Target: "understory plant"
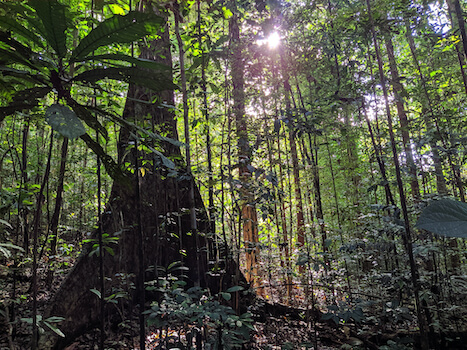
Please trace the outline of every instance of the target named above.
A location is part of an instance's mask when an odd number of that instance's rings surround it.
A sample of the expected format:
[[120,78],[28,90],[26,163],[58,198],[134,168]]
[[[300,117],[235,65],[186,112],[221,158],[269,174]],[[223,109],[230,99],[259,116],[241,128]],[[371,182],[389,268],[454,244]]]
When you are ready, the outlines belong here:
[[233,309],[225,303],[231,299],[231,293],[242,291],[243,287],[235,286],[214,296],[209,294],[208,290],[196,286],[187,288],[187,282],[183,280],[183,275],[176,276],[172,273],[176,270],[183,271],[186,267],[172,264],[169,269],[171,273],[154,281],[148,282],[146,289],[159,294],[158,301],[153,302],[150,309],[146,311],[148,325],[158,329],[155,349],[165,349],[169,348],[190,349],[194,346],[198,349],[228,349],[239,348],[250,339],[250,331],[254,331],[252,315],[248,312],[238,316]]

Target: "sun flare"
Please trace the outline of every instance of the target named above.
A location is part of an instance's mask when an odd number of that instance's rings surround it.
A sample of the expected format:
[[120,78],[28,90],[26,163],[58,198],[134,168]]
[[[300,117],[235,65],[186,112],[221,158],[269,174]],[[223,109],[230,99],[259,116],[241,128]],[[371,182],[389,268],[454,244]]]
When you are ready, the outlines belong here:
[[269,47],[270,48],[272,49],[277,47],[279,44],[281,39],[278,33],[276,32],[272,32],[266,40]]
[[275,48],[280,44],[281,39],[280,35],[276,32],[272,32],[267,38],[263,39],[257,41],[257,44],[261,46],[266,44],[270,49],[274,49]]

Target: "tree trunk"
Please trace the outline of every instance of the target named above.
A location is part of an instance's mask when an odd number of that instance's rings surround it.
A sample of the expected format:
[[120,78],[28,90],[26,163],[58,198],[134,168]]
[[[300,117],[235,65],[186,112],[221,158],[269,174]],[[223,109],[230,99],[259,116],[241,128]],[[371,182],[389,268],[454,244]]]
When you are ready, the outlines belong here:
[[257,216],[256,212],[255,199],[249,187],[251,175],[250,166],[251,162],[250,155],[250,147],[248,139],[248,134],[245,116],[244,70],[244,61],[242,51],[242,46],[240,40],[240,31],[238,23],[238,16],[236,13],[231,17],[229,25],[232,55],[231,66],[231,73],[233,89],[232,95],[233,99],[233,112],[235,120],[238,142],[239,176],[242,186],[240,205],[241,207],[241,219],[243,226],[243,237],[246,253],[246,280],[258,288],[258,241]]
[[[285,50],[283,46],[280,46],[280,64],[284,90],[284,94],[287,114],[290,119],[289,135],[289,141],[291,156],[294,181],[294,186],[296,206],[297,234],[297,243],[299,248],[303,247],[305,243],[305,232],[302,197],[301,192],[300,175],[300,171],[298,163],[298,156],[295,138],[295,131],[292,126],[294,121],[294,113],[291,109],[291,105],[290,100],[293,96],[289,79],[289,66],[285,56],[286,56]],[[294,101],[294,109],[297,109]]]
[[[62,204],[64,187],[64,181],[66,162],[68,151],[68,138],[64,137],[62,144],[60,165],[58,181],[56,193],[55,205],[54,210],[50,224],[50,231],[52,235],[51,243],[50,248],[51,248],[50,255],[52,260],[56,259],[58,236],[58,228]],[[53,280],[54,272],[53,268],[51,264],[49,264],[49,269],[47,273],[46,282],[47,286],[51,286]]]
[[[204,247],[213,247],[204,235],[191,234],[190,216],[185,209],[189,207],[189,188],[196,185],[189,179],[180,179],[179,174],[160,165],[160,159],[152,153],[139,152],[145,163],[145,176],[140,176],[141,210],[139,214],[136,210],[137,204],[133,187],[122,183],[114,182],[109,202],[100,222],[102,232],[118,238],[118,246],[112,247],[115,255],[104,254],[104,274],[113,280],[106,281],[107,297],[112,288],[119,287],[116,274],[138,275],[138,222],[138,216],[141,216],[143,239],[145,280],[153,280],[157,278],[155,266],[166,266],[172,262],[182,260],[182,250],[184,263],[189,268],[187,285],[198,285],[210,288],[214,294],[224,286],[231,285],[237,268],[234,262],[226,259],[225,274],[219,277],[208,277],[208,262]],[[66,319],[58,325],[66,338],[57,338],[50,335],[41,339],[40,349],[62,349],[79,335],[99,324],[99,299],[90,289],[99,289],[98,263],[99,257],[95,254],[91,256],[92,242],[84,247],[82,255],[51,301],[43,317],[60,316]],[[140,101],[157,101],[166,105],[174,105],[173,91],[152,92],[134,85],[130,85],[123,116],[126,120],[140,124],[153,125],[157,127],[157,131],[173,139],[177,139],[176,124],[172,110],[156,104],[145,103]],[[169,31],[166,26],[159,39],[150,43],[148,47],[141,46],[141,58],[158,61],[171,67],[171,56],[169,42]],[[184,171],[179,147],[171,142],[150,140],[149,142],[166,156],[175,159],[178,167]],[[120,131],[118,146],[120,164],[128,161],[127,149],[132,146],[133,142],[130,130],[123,127]],[[207,232],[209,222],[199,192],[195,186],[195,205],[198,212],[198,232]],[[138,291],[130,291],[130,308],[137,303]],[[111,303],[106,303],[106,317],[115,313]],[[132,176],[131,184],[135,181],[136,170]]]
[[409,132],[409,121],[405,110],[403,98],[404,92],[404,88],[400,80],[398,69],[394,53],[394,49],[392,40],[389,34],[386,34],[385,39],[385,44],[387,51],[388,59],[390,67],[392,84],[394,92],[396,106],[399,118],[403,146],[410,179],[411,192],[413,199],[417,201],[420,200],[420,191],[417,176],[417,169],[414,160]]
[[368,14],[372,39],[375,51],[378,67],[380,82],[383,92],[386,113],[393,157],[400,200],[401,207],[404,219],[404,227],[405,229],[402,233],[402,237],[409,259],[411,274],[411,278],[414,290],[414,296],[418,322],[420,330],[420,343],[422,350],[429,349],[427,334],[427,324],[422,311],[422,305],[420,301],[420,284],[418,278],[418,272],[414,257],[410,223],[409,220],[405,193],[402,181],[398,155],[396,147],[392,123],[392,116],[390,110],[387,88],[386,89],[383,65],[373,19],[370,0],[366,0]]
[[[423,114],[426,126],[428,130],[433,128],[433,124],[432,119],[435,119],[435,114],[424,76],[419,63],[415,43],[412,34],[412,30],[408,21],[405,21],[406,29],[406,35],[409,45],[411,51],[412,59],[416,67],[422,85],[426,100],[425,104],[422,102],[423,107],[428,110],[429,114],[424,112]],[[434,140],[431,137],[429,143],[433,155],[432,157],[435,170],[437,188],[437,192],[442,195],[447,194],[446,182],[443,173],[443,169],[438,149]],[[462,68],[462,72],[465,80],[465,75]]]

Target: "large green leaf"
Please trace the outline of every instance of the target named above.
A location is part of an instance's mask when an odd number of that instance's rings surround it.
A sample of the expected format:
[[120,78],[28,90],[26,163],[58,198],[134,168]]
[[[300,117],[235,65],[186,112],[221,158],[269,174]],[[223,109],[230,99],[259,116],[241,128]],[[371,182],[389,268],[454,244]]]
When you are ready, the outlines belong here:
[[66,99],[68,104],[71,107],[78,117],[84,121],[87,125],[95,130],[98,130],[100,134],[104,136],[105,139],[108,139],[108,133],[106,129],[90,111],[87,107],[80,104],[76,101],[70,97]]
[[424,209],[417,222],[416,227],[435,233],[439,235],[443,235],[448,237],[467,238],[467,204],[449,199],[442,199],[434,202]]
[[153,90],[157,91],[172,90],[177,88],[170,78],[160,72],[156,72],[147,70],[143,70],[135,67],[124,67],[116,68],[101,68],[89,70],[79,74],[73,78],[73,81],[81,81],[89,83],[93,83],[107,78],[113,80],[124,81],[128,83],[132,83]]
[[57,131],[62,135],[70,139],[74,139],[85,134],[86,130],[74,111],[68,107],[58,104],[54,104],[46,109],[46,121],[53,129]]
[[47,73],[50,69],[57,68],[55,63],[49,58],[40,53],[35,52],[25,45],[11,37],[10,33],[4,32],[0,30],[0,47],[2,52],[0,56],[2,60],[5,60],[5,64],[17,63],[28,67],[34,70],[41,70],[44,68],[48,69],[43,71]]
[[7,33],[0,31],[0,45],[1,55],[2,59],[7,59],[8,64],[14,63],[23,65],[28,67],[34,70],[40,70],[40,68],[46,66],[51,66],[47,61],[42,61],[39,55],[34,52],[29,48],[13,38]]
[[70,61],[78,61],[84,59],[87,55],[95,50],[99,47],[115,43],[129,43],[137,40],[148,34],[156,34],[161,25],[165,21],[162,17],[147,13],[135,12],[131,12],[124,16],[116,15],[102,22],[85,37],[80,42],[72,54]]
[[130,63],[136,66],[136,67],[145,68],[158,71],[168,71],[172,68],[166,65],[152,60],[144,59],[137,58],[123,54],[104,54],[102,55],[87,56],[86,59],[97,61],[107,60],[120,61]]
[[40,99],[47,95],[52,89],[48,87],[36,87],[28,89],[22,90],[18,92],[14,95],[12,100],[9,105],[4,107],[0,107],[0,122],[7,116],[19,111],[30,109],[38,105]]
[[177,147],[184,147],[188,146],[184,143],[175,139],[160,135],[137,125],[114,114],[103,110],[96,107],[89,107],[89,108],[103,116],[110,119],[134,133],[137,131],[139,135],[143,138],[147,136],[155,141],[163,141],[171,144]]
[[[1,71],[0,79],[4,82],[8,81],[17,83],[21,85],[21,84],[25,87],[29,87],[32,85],[39,85],[44,86],[48,84],[45,81],[43,76],[38,74],[31,74],[30,71],[16,69],[4,66],[0,66],[0,73]],[[2,51],[0,48],[0,58]]]
[[67,7],[61,4],[56,0],[30,0],[28,4],[36,10],[37,17],[41,20],[45,30],[46,40],[55,51],[59,58],[64,58],[67,52],[66,41],[66,31],[68,27]]
[[12,250],[18,250],[22,252],[24,252],[23,248],[20,247],[10,243],[0,243],[0,255],[2,255],[6,258],[8,259],[9,258],[12,256]]
[[41,40],[34,32],[30,30],[25,27],[15,19],[11,17],[7,16],[0,16],[0,26],[4,29],[12,32],[16,35],[18,35],[25,39],[29,42],[32,42],[41,47],[43,47],[43,44]]

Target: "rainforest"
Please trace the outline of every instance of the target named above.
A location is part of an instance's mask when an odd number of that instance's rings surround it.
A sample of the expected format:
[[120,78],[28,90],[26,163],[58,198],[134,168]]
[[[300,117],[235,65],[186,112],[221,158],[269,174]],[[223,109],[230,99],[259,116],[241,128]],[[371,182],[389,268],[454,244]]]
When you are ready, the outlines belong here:
[[467,65],[466,0],[20,0],[0,2],[0,349],[206,349],[381,349],[464,349],[467,341],[467,203]]

